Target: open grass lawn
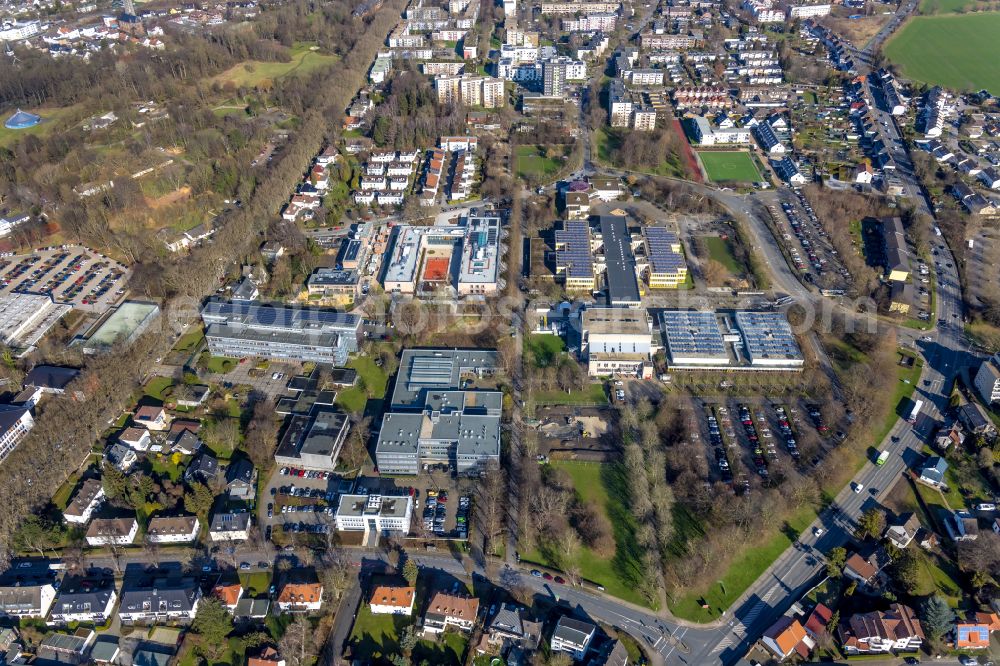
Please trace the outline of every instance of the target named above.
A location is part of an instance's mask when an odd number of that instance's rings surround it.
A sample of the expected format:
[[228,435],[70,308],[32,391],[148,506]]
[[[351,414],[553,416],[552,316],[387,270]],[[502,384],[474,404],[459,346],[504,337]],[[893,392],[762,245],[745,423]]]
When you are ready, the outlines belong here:
[[233,370],[238,363],[237,359],[225,357],[208,356],[205,366],[208,371],[215,374],[225,374]]
[[995,38],[1000,32],[1000,12],[986,12],[974,14],[914,17],[884,46],[884,53],[889,61],[899,66],[904,76],[917,81],[963,91],[973,91],[985,88],[994,94],[1000,94],[1000,68],[995,67],[1000,58],[1000,41]]
[[162,402],[166,400],[169,394],[169,390],[173,387],[174,383],[171,378],[158,376],[149,380],[143,388],[143,394],[147,396]]
[[289,62],[272,62],[250,61],[238,64],[214,77],[211,81],[223,84],[232,83],[238,87],[266,87],[278,79],[291,75],[305,75],[336,61],[337,57],[311,50],[313,45],[305,43],[296,43],[291,50],[291,58]]
[[919,8],[920,13],[926,15],[944,14],[957,12],[971,4],[971,0],[921,0]]
[[561,390],[541,391],[536,392],[532,395],[532,399],[536,405],[602,405],[607,404],[608,400],[602,383],[591,383],[586,390],[567,393]]
[[340,391],[334,401],[347,411],[359,413],[364,411],[369,395],[375,399],[384,397],[389,377],[383,368],[376,365],[374,359],[368,356],[359,356],[350,360],[347,366],[356,370],[359,376],[358,385]]
[[745,273],[739,262],[734,255],[730,246],[730,241],[718,236],[705,236],[702,239],[708,251],[710,258],[720,263],[734,276],[740,276]]
[[[577,561],[582,578],[604,586],[607,593],[622,599],[645,606],[649,605],[638,591],[643,575],[641,556],[635,538],[635,523],[624,501],[627,491],[624,475],[619,464],[564,461],[554,461],[552,465],[566,471],[572,477],[575,490],[583,501],[594,503],[603,510],[613,527],[617,551],[610,557],[599,555],[584,545],[580,550]],[[543,549],[521,555],[524,560],[548,566],[555,566],[555,559]]]
[[463,659],[468,645],[468,640],[466,636],[455,631],[449,631],[438,636],[437,640],[420,640],[412,652],[412,663],[420,663],[424,661],[428,663],[444,666],[461,666],[465,663]]
[[525,340],[526,351],[529,352],[532,363],[538,368],[543,368],[552,365],[556,360],[566,349],[566,347],[561,337],[556,335],[544,334],[530,334]]
[[267,571],[259,571],[247,574],[239,574],[240,581],[249,596],[253,596],[267,593],[271,582],[271,574]]
[[[567,154],[564,146],[528,145],[516,146],[516,171],[519,178],[541,178],[554,175],[562,166],[565,161],[561,158]],[[557,153],[557,157],[548,157],[547,154],[550,148]]]
[[170,478],[174,483],[180,480],[183,470],[180,465],[182,458],[181,454],[176,453],[170,455],[154,454],[149,456],[150,471],[160,477]]
[[194,352],[204,339],[204,330],[199,326],[190,330],[180,337],[174,347],[174,351],[186,353],[190,354]]
[[378,663],[388,663],[388,657],[399,651],[399,637],[406,626],[413,623],[413,617],[393,615],[372,615],[369,604],[361,603],[349,638],[350,652],[353,659],[365,664]]
[[0,115],[0,146],[8,146],[16,142],[21,138],[27,135],[42,137],[46,136],[58,127],[76,111],[76,107],[68,107],[24,109],[21,110],[40,116],[43,120],[33,127],[22,129],[8,129],[3,124],[9,117],[15,113],[17,109],[9,109]]
[[950,508],[956,510],[970,507],[981,502],[991,502],[993,496],[989,483],[982,475],[979,467],[974,457],[963,453],[960,459],[956,460],[955,456],[948,456],[949,467],[946,473],[946,482],[949,489],[944,495]]
[[699,156],[710,180],[714,182],[757,182],[763,180],[748,151],[698,151]]

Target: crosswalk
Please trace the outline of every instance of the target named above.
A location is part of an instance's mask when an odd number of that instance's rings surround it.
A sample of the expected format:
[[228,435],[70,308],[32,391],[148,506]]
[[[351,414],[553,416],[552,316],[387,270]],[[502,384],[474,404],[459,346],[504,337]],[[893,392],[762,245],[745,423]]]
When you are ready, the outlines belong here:
[[712,649],[711,654],[716,654],[730,647],[735,644],[744,640],[747,634],[748,627],[752,626],[759,615],[768,608],[768,602],[778,588],[773,586],[752,609],[741,619],[734,620],[731,624],[732,630]]

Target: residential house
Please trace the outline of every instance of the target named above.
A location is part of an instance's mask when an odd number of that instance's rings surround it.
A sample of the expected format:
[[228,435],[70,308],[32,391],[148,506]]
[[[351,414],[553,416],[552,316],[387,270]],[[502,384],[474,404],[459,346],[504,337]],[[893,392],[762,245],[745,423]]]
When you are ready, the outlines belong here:
[[596,634],[597,629],[595,625],[566,616],[561,616],[557,622],[551,639],[550,646],[552,652],[567,652],[577,661],[583,660]]
[[987,167],[980,172],[977,177],[985,186],[991,189],[1000,189],[1000,173],[995,167]]
[[317,582],[287,582],[281,589],[277,598],[277,606],[280,612],[310,612],[320,610],[322,605],[323,586]]
[[191,455],[199,451],[203,444],[199,437],[189,430],[184,429],[170,441],[170,449],[171,453],[179,453],[182,455]]
[[590,213],[590,196],[585,192],[570,191],[564,195],[564,207],[567,218],[572,220],[577,219],[586,219]]
[[107,448],[104,455],[106,461],[123,473],[127,473],[134,465],[137,461],[137,455],[135,451],[126,445],[116,442]]
[[48,615],[56,596],[56,591],[51,577],[46,572],[42,575],[18,575],[15,570],[9,570],[0,579],[0,615],[12,618],[44,618]]
[[178,407],[193,409],[203,404],[210,393],[210,388],[205,385],[191,385],[181,384],[175,388],[175,393],[174,398]]
[[114,545],[128,545],[133,543],[138,531],[138,524],[135,517],[129,518],[93,519],[86,534],[86,539],[89,545],[93,546]]
[[193,516],[179,516],[167,517],[152,517],[146,531],[147,540],[154,543],[189,543],[196,540],[200,529],[197,517]]
[[988,625],[975,622],[957,622],[954,631],[954,646],[956,650],[971,650],[988,649],[990,645],[990,630]]
[[83,525],[89,522],[93,514],[101,504],[105,496],[101,481],[92,478],[86,480],[77,491],[63,512],[64,519],[67,523]]
[[151,440],[149,431],[145,428],[129,427],[122,431],[118,437],[118,441],[137,451],[146,451],[150,448]]
[[415,588],[407,586],[391,586],[384,585],[375,587],[371,595],[370,608],[372,614],[378,614],[411,615],[415,598]]
[[607,641],[588,662],[588,666],[628,666],[629,662],[629,658],[628,651],[623,643],[619,640]]
[[806,660],[814,647],[815,643],[798,620],[783,615],[764,632],[761,641],[763,646],[780,661],[785,659],[793,654],[797,654]]
[[987,437],[991,437],[996,434],[996,430],[991,421],[982,408],[976,403],[970,403],[962,404],[958,409],[958,418],[967,431],[975,435],[981,435]]
[[193,577],[176,577],[172,578],[154,578],[126,584],[122,590],[118,614],[122,624],[176,622],[186,622],[194,619],[201,596],[200,588]]
[[819,602],[810,614],[803,626],[806,632],[814,641],[818,641],[823,637],[829,634],[829,626],[833,618],[833,612],[830,608]]
[[950,512],[941,508],[942,518],[942,522],[950,538],[956,542],[977,540],[979,533],[978,520],[974,515],[967,511],[962,510]]
[[846,560],[844,567],[844,575],[849,578],[863,585],[872,585],[875,583],[879,570],[870,560],[863,557],[860,554],[856,553]]
[[258,656],[248,658],[247,662],[247,666],[285,666],[286,662],[275,648],[271,646],[265,646],[260,652]]
[[919,649],[924,639],[923,630],[914,610],[907,606],[897,603],[891,605],[887,612],[878,611],[853,615],[840,630],[843,650],[847,655],[886,653],[892,651],[914,651]]
[[924,483],[939,488],[946,484],[946,480],[945,476],[949,466],[945,458],[934,456],[927,460],[921,469],[919,480]]
[[921,527],[919,519],[914,513],[910,512],[901,516],[886,529],[885,538],[887,539],[899,549],[905,549],[913,541]]
[[73,634],[55,633],[49,634],[39,643],[36,653],[36,658],[33,663],[40,664],[56,663],[63,664],[83,664],[87,662],[86,656],[97,635],[93,630],[81,628]]
[[240,458],[231,462],[226,471],[227,491],[231,498],[247,501],[253,500],[256,493],[257,471],[252,462],[245,458]]
[[541,643],[541,623],[525,619],[526,608],[504,602],[493,617],[489,619],[484,636],[484,645],[476,651],[485,654],[505,653],[504,646],[509,645],[530,652],[535,651]]
[[114,578],[110,576],[99,576],[73,577],[67,576],[63,581],[52,609],[51,620],[56,623],[89,622],[99,625],[104,624],[110,617],[117,599],[117,595]]
[[209,528],[209,536],[211,541],[244,541],[249,538],[249,531],[251,524],[251,513],[245,511],[238,512],[221,511],[213,515]]
[[79,370],[65,367],[44,365],[34,367],[25,377],[23,382],[24,386],[38,388],[48,394],[60,394],[64,393],[69,383],[79,376]]
[[218,461],[211,453],[206,450],[200,452],[191,462],[186,469],[184,475],[185,481],[191,483],[196,481],[201,483],[208,484],[217,477],[220,471]]
[[134,413],[132,421],[136,425],[141,426],[153,431],[159,431],[166,430],[169,426],[169,417],[165,409],[160,406],[142,406]]
[[244,594],[244,590],[240,582],[228,584],[221,583],[214,586],[212,593],[231,613],[235,613],[237,607]]
[[475,623],[478,614],[479,602],[478,598],[454,595],[443,592],[438,592],[432,597],[424,616],[424,631],[430,633],[442,633],[449,625],[463,631],[471,631]]

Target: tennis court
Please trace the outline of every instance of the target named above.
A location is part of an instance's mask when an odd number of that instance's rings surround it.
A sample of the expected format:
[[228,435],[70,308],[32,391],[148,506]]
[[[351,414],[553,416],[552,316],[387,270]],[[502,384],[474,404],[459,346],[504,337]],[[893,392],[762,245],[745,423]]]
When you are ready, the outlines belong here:
[[444,281],[449,275],[450,257],[431,257],[426,260],[423,277],[424,281],[439,282]]

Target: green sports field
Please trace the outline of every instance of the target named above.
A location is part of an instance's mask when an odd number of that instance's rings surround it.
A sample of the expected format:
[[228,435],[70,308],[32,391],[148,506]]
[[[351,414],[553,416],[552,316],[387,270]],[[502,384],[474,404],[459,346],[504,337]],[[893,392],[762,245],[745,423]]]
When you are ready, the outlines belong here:
[[757,182],[763,180],[748,152],[741,151],[698,151],[699,156],[710,180],[714,182]]
[[910,20],[894,38],[885,45],[884,52],[889,61],[899,66],[904,76],[913,80],[961,91],[973,91],[985,88],[994,94],[1000,94],[1000,69],[996,65],[1000,57],[1000,40],[996,39],[1000,31],[1000,12],[985,12],[981,13],[917,17]]

